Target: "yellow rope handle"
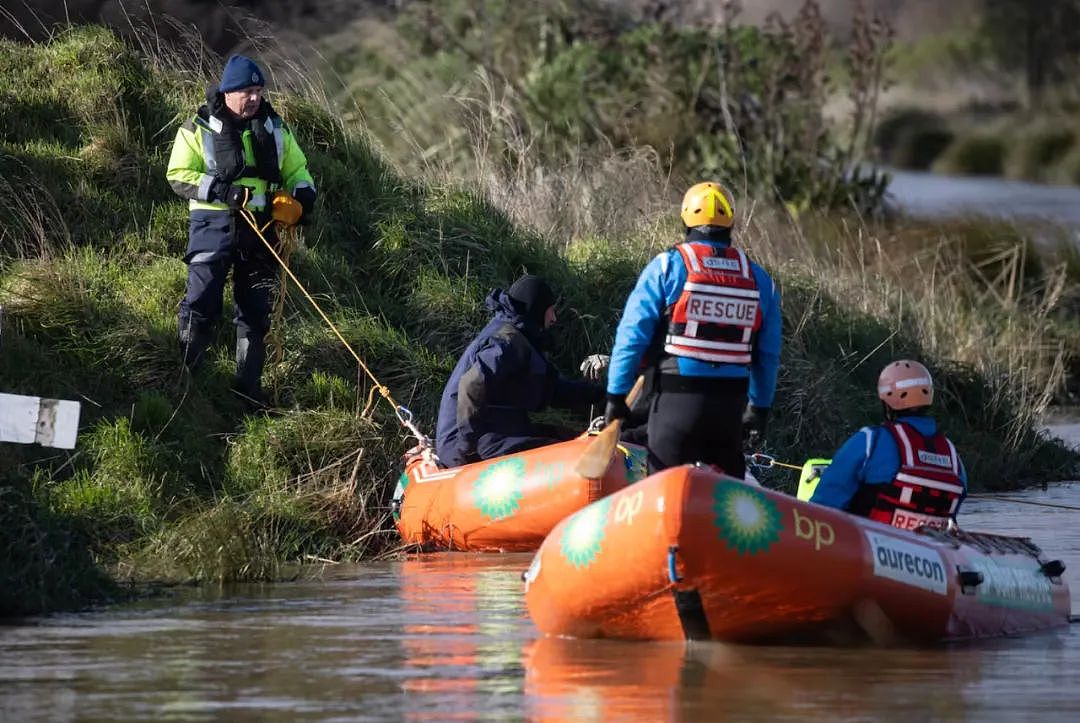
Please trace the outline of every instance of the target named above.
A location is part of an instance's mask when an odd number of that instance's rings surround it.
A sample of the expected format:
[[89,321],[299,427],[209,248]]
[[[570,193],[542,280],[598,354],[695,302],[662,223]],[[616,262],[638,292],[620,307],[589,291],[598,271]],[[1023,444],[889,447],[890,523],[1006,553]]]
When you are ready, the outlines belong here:
[[376,391],[392,404],[396,415],[400,416],[399,410],[400,406],[392,396],[388,387],[382,384],[347,341],[332,321],[284,261],[273,246],[265,237],[263,232],[273,221],[269,222],[260,229],[253,213],[246,209],[241,209],[239,212],[266,247],[288,276],[319,314],[327,325],[349,352],[374,385],[369,395],[369,403],[365,406],[364,415],[366,416],[372,405],[373,396]]
[[[298,234],[294,227],[282,226],[278,232],[278,237],[281,243],[282,250],[281,254],[283,267],[279,274],[277,298],[272,316],[270,331],[266,337],[269,358],[275,363],[280,363],[284,357],[284,306],[287,290],[288,277],[284,269],[290,262],[292,255],[299,246]],[[273,223],[273,219],[261,228],[263,232]]]

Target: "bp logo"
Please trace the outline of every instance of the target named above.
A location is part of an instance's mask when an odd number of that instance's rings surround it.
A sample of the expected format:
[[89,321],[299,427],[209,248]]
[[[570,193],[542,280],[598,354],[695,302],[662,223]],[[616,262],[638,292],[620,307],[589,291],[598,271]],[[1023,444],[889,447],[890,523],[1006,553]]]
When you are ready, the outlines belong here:
[[713,496],[713,510],[716,516],[715,523],[719,530],[721,539],[740,554],[754,554],[765,551],[777,541],[782,527],[779,510],[766,495],[736,482],[721,482],[715,486]]
[[610,498],[606,498],[579,511],[572,516],[563,531],[560,542],[560,549],[563,556],[570,564],[579,569],[588,567],[600,552],[606,526],[610,504]]
[[525,462],[520,459],[506,459],[489,465],[478,477],[473,487],[473,500],[482,513],[494,520],[499,520],[510,516],[517,511],[522,495],[518,482],[525,474]]

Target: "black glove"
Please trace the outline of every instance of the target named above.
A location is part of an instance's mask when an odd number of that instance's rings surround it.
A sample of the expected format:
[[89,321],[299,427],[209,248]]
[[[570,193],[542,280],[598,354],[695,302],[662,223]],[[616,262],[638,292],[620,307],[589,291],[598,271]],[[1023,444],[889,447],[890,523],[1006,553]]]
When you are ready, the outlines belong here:
[[626,402],[626,394],[608,394],[604,417],[605,424],[609,424],[617,419],[624,420],[629,416],[629,409]]
[[236,210],[243,209],[251,199],[251,188],[241,185],[230,185],[222,200],[225,203],[232,209]]
[[743,439],[748,448],[752,450],[758,450],[764,441],[765,434],[768,419],[771,409],[764,407],[748,406],[743,415]]
[[314,209],[316,195],[314,190],[309,187],[302,187],[294,190],[293,197],[301,204],[303,212],[300,218],[300,225],[306,225],[310,223]]

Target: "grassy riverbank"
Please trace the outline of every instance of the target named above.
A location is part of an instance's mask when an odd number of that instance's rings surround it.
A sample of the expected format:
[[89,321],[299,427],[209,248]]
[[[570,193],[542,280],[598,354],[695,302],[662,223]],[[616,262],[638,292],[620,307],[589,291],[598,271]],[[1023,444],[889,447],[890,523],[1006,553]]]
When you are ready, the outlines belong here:
[[[185,279],[186,208],[164,183],[164,168],[176,124],[197,106],[207,74],[169,57],[146,58],[101,29],[81,29],[36,46],[0,43],[0,214],[0,302],[4,307],[0,376],[2,391],[80,400],[84,414],[76,452],[6,445],[0,466],[5,501],[0,510],[5,548],[16,552],[0,562],[0,615],[75,605],[115,590],[115,580],[212,581],[276,578],[292,562],[359,559],[393,550],[394,535],[386,531],[386,507],[406,441],[385,403],[361,416],[370,387],[304,300],[292,292],[285,303],[282,358],[269,364],[265,380],[277,411],[250,417],[230,392],[232,329],[223,323],[208,366],[194,380],[182,372],[174,317]],[[557,361],[570,372],[585,353],[608,350],[622,302],[647,258],[677,238],[676,195],[647,153],[612,153],[599,164],[604,175],[522,173],[516,184],[436,183],[403,175],[380,156],[364,129],[337,121],[316,91],[300,94],[274,94],[272,100],[297,131],[321,190],[317,215],[291,265],[378,376],[430,431],[441,386],[469,335],[485,321],[482,296],[525,270],[549,276],[564,296]],[[862,224],[842,216],[793,218],[762,203],[739,235],[783,284],[786,348],[769,450],[789,461],[831,451],[854,427],[877,417],[872,385],[879,366],[896,355],[919,355],[938,373],[943,414],[979,489],[1002,489],[1076,474],[1076,455],[1033,432],[1034,418],[1061,388],[1078,332],[1060,320],[1076,310],[1077,259],[1035,252],[1020,238],[995,227]],[[635,210],[626,211],[625,183],[600,182],[634,178]],[[544,223],[571,215],[574,227]]]

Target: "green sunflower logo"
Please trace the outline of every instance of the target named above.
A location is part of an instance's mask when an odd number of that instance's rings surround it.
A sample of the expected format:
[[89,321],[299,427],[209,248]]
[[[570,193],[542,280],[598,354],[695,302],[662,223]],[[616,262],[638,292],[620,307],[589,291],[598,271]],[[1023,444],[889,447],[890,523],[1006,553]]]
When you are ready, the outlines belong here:
[[754,554],[765,551],[777,541],[782,527],[780,514],[774,502],[760,492],[736,482],[720,482],[715,486],[713,496],[713,510],[716,516],[715,523],[719,530],[721,539],[740,554]]
[[648,476],[648,470],[647,463],[648,453],[646,448],[635,446],[627,446],[621,448],[625,453],[626,475],[627,481],[630,483],[636,482]]
[[503,519],[512,515],[517,511],[522,497],[519,481],[525,474],[525,462],[517,458],[510,458],[491,464],[479,475],[473,487],[473,499],[477,507],[487,516],[494,520]]
[[606,526],[610,504],[610,498],[605,498],[584,508],[573,515],[564,529],[560,541],[560,549],[563,556],[570,564],[579,569],[589,566],[600,552]]
[[400,520],[401,507],[404,499],[405,491],[409,483],[408,473],[402,473],[399,479],[392,498],[392,508],[393,518],[396,522]]

